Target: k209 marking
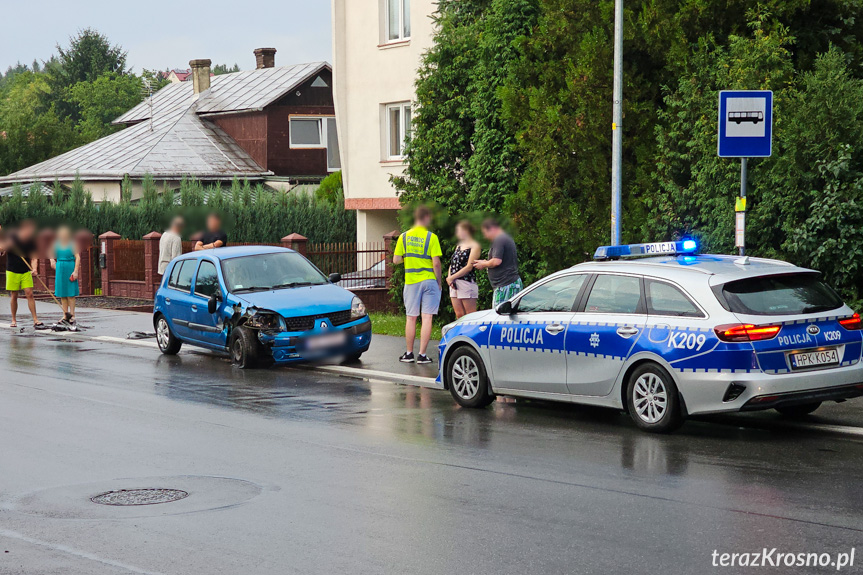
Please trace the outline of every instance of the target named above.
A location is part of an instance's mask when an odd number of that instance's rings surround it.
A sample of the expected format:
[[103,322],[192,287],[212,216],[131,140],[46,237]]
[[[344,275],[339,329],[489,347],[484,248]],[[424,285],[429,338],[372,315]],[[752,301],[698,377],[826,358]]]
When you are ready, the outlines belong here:
[[684,349],[700,351],[706,342],[707,338],[705,334],[698,334],[683,332],[672,332],[668,340],[668,348]]
[[824,334],[826,341],[837,341],[841,340],[842,336],[841,332],[837,330],[832,331],[825,331]]

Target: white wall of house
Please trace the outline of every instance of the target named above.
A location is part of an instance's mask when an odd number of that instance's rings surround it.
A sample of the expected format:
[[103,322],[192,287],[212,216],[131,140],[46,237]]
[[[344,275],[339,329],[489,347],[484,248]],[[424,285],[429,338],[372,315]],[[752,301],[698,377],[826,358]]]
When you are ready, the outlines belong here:
[[334,93],[347,209],[357,209],[358,242],[380,241],[383,234],[398,228],[396,216],[398,200],[389,178],[404,171],[404,162],[401,156],[400,141],[408,128],[411,104],[415,98],[415,81],[422,54],[433,45],[433,23],[431,16],[437,8],[435,0],[332,0],[334,57]]

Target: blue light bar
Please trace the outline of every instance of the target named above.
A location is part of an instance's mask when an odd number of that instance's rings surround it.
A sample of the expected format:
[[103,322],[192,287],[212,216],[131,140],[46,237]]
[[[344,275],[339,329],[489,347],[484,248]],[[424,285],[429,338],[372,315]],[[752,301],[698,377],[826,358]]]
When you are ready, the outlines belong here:
[[685,240],[674,242],[662,242],[613,246],[602,246],[597,249],[594,256],[594,260],[605,260],[666,255],[692,254],[696,252],[698,247],[697,242],[692,239],[685,239]]

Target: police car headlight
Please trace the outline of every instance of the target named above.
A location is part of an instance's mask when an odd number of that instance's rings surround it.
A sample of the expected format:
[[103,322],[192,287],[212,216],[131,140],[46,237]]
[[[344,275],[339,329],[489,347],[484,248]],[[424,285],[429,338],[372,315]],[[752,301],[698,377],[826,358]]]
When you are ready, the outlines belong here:
[[448,332],[456,325],[456,322],[452,322],[442,327],[441,332],[442,337],[445,337]]
[[351,306],[351,319],[354,320],[364,317],[368,314],[364,304],[360,298],[355,296],[352,301]]

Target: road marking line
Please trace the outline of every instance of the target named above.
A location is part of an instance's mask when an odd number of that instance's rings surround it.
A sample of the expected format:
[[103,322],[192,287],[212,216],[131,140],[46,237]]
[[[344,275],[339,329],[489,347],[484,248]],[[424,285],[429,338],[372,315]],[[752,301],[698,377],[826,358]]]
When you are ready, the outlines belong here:
[[57,544],[33,538],[8,529],[0,529],[0,536],[18,540],[35,545],[48,548],[57,551],[124,570],[141,575],[162,575],[161,573],[147,570],[134,566],[109,559],[84,551],[80,550],[61,544]]
[[863,436],[863,428],[857,427],[839,425],[814,423],[810,424],[800,423],[798,424],[789,424],[785,426],[792,429],[807,430],[814,430],[858,436]]
[[311,369],[356,376],[367,378],[371,377],[383,379],[390,381],[405,381],[417,384],[426,387],[438,387],[435,382],[435,378],[404,374],[360,368],[355,368],[344,366],[321,365],[319,366],[308,366],[307,369]]
[[155,342],[143,340],[134,340],[109,336],[81,336],[92,340],[105,342],[126,344],[158,349],[158,344]]

